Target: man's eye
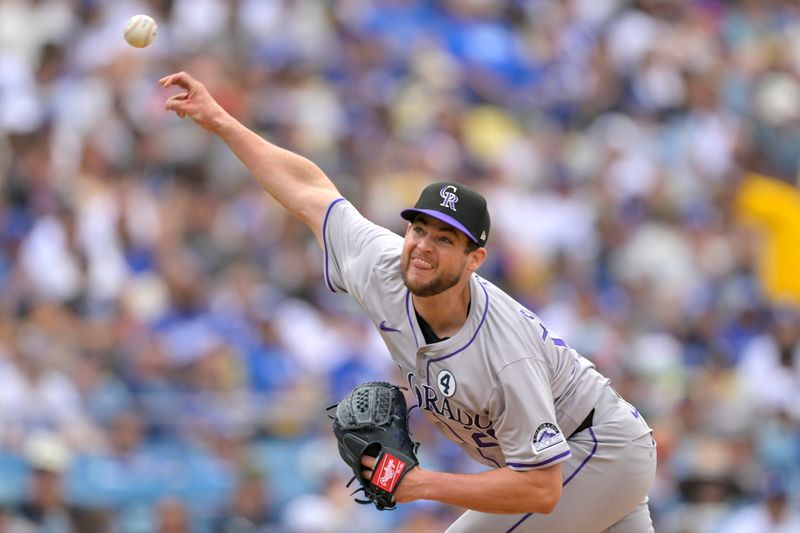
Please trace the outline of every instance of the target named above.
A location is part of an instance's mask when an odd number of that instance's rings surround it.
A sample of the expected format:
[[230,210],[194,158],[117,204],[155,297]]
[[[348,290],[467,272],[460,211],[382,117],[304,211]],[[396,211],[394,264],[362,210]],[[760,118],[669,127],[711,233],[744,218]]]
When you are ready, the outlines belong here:
[[420,234],[422,233],[422,229],[419,227],[414,227],[412,228],[415,233]]
[[453,241],[450,239],[446,237],[442,237],[440,238],[440,242],[441,242],[448,245],[453,244]]

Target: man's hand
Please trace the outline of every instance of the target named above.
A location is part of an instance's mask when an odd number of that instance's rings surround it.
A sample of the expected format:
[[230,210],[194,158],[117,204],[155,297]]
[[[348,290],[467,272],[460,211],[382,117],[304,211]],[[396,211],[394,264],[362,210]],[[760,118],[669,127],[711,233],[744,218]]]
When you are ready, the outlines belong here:
[[204,85],[185,72],[179,72],[167,76],[158,81],[165,89],[174,85],[183,88],[185,92],[171,96],[165,103],[165,109],[173,111],[181,118],[188,116],[203,128],[216,133],[229,115],[214,99]]
[[[421,491],[422,481],[426,472],[418,466],[406,472],[408,473],[402,478],[397,487],[392,500],[397,503],[405,503],[426,498]],[[363,477],[367,479],[371,478],[376,461],[375,457],[365,455],[361,457],[361,463],[365,468],[362,472]]]
[[[361,486],[356,492],[363,492],[364,499],[355,498],[358,503],[373,503],[378,510],[394,509],[399,500],[394,497],[401,481],[419,465],[416,455],[418,444],[412,440],[408,430],[408,412],[405,398],[400,387],[384,382],[369,382],[359,385],[349,392],[342,401],[335,405],[332,427],[340,456],[352,471]],[[371,470],[369,477],[364,477],[364,455],[376,455],[377,459],[368,464]]]

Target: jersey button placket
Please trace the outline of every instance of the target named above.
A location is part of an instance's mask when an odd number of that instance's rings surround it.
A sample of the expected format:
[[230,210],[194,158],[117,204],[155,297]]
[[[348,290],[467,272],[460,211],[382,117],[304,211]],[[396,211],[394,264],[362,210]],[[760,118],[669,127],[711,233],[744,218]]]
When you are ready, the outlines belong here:
[[417,375],[419,379],[422,383],[427,383],[427,366],[428,358],[427,354],[423,348],[418,348],[416,355],[416,365]]

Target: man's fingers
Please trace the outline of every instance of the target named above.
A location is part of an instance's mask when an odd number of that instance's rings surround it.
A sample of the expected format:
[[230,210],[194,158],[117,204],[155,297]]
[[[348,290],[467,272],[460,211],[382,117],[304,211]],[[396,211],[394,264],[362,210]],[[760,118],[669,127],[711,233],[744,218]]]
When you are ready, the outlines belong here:
[[166,87],[176,84],[180,85],[186,82],[182,80],[181,73],[175,73],[177,74],[172,74],[164,77],[159,80],[159,84]]
[[165,107],[166,110],[171,110],[175,112],[179,118],[184,118],[187,112],[179,103],[170,103],[169,101]]
[[376,458],[369,456],[365,455],[361,457],[361,464],[366,468],[361,471],[363,478],[369,480],[373,474],[374,467],[376,463]]
[[164,108],[168,111],[174,111],[179,118],[189,117],[204,128],[211,129],[210,123],[207,119],[209,106],[211,112],[215,111],[214,107],[215,103],[208,93],[204,85],[185,72],[181,71],[164,77],[159,80],[159,84],[166,88],[171,86],[182,87],[186,91],[171,96],[165,101]]
[[182,93],[171,96],[168,100],[168,102],[171,101],[182,102],[188,100],[189,96],[188,93]]
[[160,79],[159,82],[164,88],[174,85],[190,90],[196,83],[194,79],[187,72],[182,71],[177,73],[166,76]]
[[159,80],[159,84],[166,88],[167,87],[169,87],[175,83],[175,81],[177,74],[172,74],[174,75],[169,75],[164,77]]
[[184,93],[182,94],[174,95],[167,99],[165,106],[165,110],[173,110],[178,111],[179,109],[187,99],[188,95]]

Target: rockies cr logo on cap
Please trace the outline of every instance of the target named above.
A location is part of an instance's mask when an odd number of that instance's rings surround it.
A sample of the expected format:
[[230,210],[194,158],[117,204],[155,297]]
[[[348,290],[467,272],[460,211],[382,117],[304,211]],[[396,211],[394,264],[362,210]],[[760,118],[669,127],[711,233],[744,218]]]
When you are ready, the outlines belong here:
[[443,199],[442,203],[440,204],[442,207],[446,207],[454,211],[456,211],[455,205],[459,200],[455,193],[458,189],[452,185],[447,185],[440,190],[440,195]]
[[432,217],[452,226],[463,233],[472,241],[480,246],[485,245],[490,229],[490,220],[485,198],[477,192],[464,185],[457,182],[442,182],[433,182],[424,188],[414,206],[401,212],[401,216],[411,223],[421,214]]

